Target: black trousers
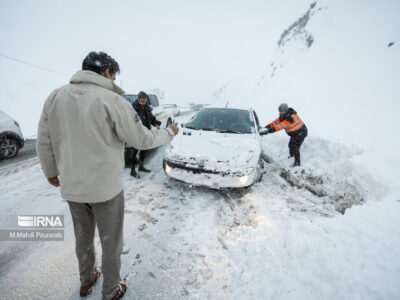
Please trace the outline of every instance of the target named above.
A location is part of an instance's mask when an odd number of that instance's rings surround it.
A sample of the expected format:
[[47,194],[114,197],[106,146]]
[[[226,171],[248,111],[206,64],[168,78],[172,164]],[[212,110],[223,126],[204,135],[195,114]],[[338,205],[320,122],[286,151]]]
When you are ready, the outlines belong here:
[[[149,150],[140,150],[133,148],[131,160],[132,163],[131,168],[134,168],[136,164],[144,165],[143,164],[144,160],[148,151]],[[139,159],[137,159],[137,154],[139,151]]]
[[289,150],[290,156],[295,158],[295,162],[301,163],[300,162],[300,148],[304,140],[307,136],[308,135],[308,131],[305,125],[301,128],[301,129],[291,136],[289,143]]

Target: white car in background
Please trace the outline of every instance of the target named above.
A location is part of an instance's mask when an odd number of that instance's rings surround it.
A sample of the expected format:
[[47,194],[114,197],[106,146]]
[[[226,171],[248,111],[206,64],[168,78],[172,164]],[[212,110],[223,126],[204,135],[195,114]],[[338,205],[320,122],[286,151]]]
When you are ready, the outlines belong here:
[[16,156],[21,148],[24,146],[24,141],[22,133],[19,125],[17,121],[16,121],[5,113],[0,110],[0,160],[12,158]]
[[161,126],[162,127],[167,127],[172,124],[173,124],[174,116],[175,116],[173,110],[168,108],[167,109],[162,106],[159,106],[155,107],[151,107],[153,108],[152,113],[156,118],[156,119],[162,123]]
[[261,137],[259,133],[259,123],[256,113],[251,109],[239,109],[214,107],[200,109],[186,124],[182,125],[182,129],[167,147],[164,155],[163,166],[165,173],[170,177],[194,185],[206,186],[215,189],[236,188],[247,187],[260,180],[263,172],[263,162],[261,158]]
[[189,108],[195,111],[199,111],[200,110],[206,106],[206,104],[199,104],[193,103],[189,103]]
[[173,116],[179,116],[181,112],[180,111],[179,107],[175,104],[164,104],[159,107],[161,107],[165,110],[168,111],[168,110],[172,112]]

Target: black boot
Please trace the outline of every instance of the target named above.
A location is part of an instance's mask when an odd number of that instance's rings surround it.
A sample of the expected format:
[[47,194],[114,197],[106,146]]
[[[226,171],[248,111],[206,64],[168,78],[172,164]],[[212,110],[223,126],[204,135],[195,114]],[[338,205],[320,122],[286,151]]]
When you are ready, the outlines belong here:
[[145,172],[151,172],[151,170],[145,168],[144,165],[144,160],[146,156],[147,152],[147,150],[141,150],[139,154],[139,161],[138,159],[139,166],[138,171]]
[[151,172],[151,170],[147,169],[143,166],[143,164],[142,162],[139,166],[138,171],[145,172]]
[[295,161],[292,165],[292,167],[301,166],[299,159],[298,161]]
[[140,178],[139,174],[136,172],[135,165],[132,165],[130,174],[131,176],[136,178]]

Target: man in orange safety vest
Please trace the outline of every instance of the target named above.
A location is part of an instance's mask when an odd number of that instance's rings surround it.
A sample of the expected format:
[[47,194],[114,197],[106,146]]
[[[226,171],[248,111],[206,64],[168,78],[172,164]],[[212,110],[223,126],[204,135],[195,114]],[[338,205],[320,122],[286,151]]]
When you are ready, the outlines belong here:
[[306,125],[304,123],[293,108],[289,108],[286,103],[282,103],[278,108],[280,116],[276,120],[264,127],[267,129],[259,133],[263,135],[276,132],[282,129],[285,129],[287,134],[290,136],[289,149],[290,157],[294,157],[296,162],[291,166],[300,166],[300,147],[302,144],[308,133]]

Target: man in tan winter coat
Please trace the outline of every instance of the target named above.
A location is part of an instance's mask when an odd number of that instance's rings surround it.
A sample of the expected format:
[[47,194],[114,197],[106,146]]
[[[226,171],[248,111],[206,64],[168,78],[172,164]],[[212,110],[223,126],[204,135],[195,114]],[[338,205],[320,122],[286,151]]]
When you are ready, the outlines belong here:
[[122,179],[124,163],[124,146],[125,142],[140,150],[151,149],[170,142],[178,132],[177,123],[163,130],[150,130],[143,125],[132,106],[120,96],[125,92],[114,83],[115,77],[119,72],[119,65],[115,60],[105,53],[90,52],[83,62],[82,69],[71,78],[70,83],[53,91],[45,102],[39,124],[37,146],[37,151],[44,173],[50,184],[61,187],[61,195],[69,204],[73,221],[76,240],[76,254],[78,259],[81,285],[80,295],[85,298],[91,291],[101,272],[95,266],[94,232],[97,225],[102,247],[103,299],[121,299],[126,292],[126,283],[120,281],[124,203],[123,184]]

